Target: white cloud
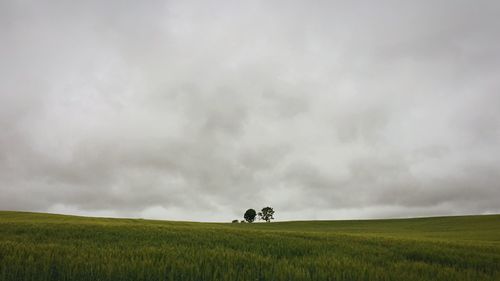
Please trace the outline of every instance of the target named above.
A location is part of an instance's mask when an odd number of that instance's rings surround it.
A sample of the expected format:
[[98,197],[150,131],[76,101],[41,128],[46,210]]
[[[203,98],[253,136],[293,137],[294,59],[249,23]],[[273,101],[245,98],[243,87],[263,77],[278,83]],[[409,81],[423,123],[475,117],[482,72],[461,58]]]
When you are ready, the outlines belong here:
[[1,2],[0,7],[0,177],[0,209],[48,211],[66,213],[192,220],[227,221],[240,216],[249,207],[275,206],[277,219],[316,219],[500,212],[498,181],[500,166],[500,126],[499,99],[500,41],[496,35],[500,5],[490,2],[445,1],[446,6],[434,3],[385,1],[377,4],[288,2],[284,4],[260,1],[238,4],[222,1],[204,4],[182,1],[142,3],[89,1],[69,4],[53,1]]

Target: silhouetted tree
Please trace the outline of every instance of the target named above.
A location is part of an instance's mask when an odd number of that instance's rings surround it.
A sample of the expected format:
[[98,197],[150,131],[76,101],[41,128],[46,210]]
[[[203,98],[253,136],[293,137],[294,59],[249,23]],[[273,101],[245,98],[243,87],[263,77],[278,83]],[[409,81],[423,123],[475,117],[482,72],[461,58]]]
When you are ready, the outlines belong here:
[[261,219],[267,221],[265,222],[270,222],[270,221],[275,218],[273,216],[275,212],[272,207],[264,207],[258,214],[260,218]]
[[247,222],[252,223],[255,219],[256,215],[256,211],[253,209],[248,209],[244,214],[244,218]]
[[238,223],[240,221],[236,220],[232,220],[232,223]]

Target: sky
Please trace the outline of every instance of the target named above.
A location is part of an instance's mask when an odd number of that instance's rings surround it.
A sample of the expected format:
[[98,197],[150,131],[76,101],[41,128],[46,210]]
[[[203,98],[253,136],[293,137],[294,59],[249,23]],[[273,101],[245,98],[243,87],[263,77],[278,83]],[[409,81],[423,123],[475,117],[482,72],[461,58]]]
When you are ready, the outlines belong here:
[[276,220],[353,219],[500,213],[500,3],[496,1],[176,1],[24,1],[0,0],[0,210],[19,210],[95,216],[132,217],[170,220],[225,221],[241,218],[246,209],[273,206]]

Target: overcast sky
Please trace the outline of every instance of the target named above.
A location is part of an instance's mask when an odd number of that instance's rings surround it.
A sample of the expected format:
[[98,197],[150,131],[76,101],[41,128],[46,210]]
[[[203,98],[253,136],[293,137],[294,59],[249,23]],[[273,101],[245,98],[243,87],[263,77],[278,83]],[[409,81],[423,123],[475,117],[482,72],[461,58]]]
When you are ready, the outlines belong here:
[[370,218],[493,213],[500,213],[500,5],[498,1],[123,1],[4,1],[0,1],[0,209],[37,211],[98,216],[137,217],[173,220],[226,221],[241,217],[247,208],[275,207],[277,220]]

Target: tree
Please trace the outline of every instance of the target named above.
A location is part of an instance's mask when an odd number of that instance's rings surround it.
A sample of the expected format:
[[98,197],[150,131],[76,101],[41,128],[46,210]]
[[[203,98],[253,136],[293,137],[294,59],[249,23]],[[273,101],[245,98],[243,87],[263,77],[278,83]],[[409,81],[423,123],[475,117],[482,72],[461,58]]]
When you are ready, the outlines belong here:
[[264,207],[258,214],[260,218],[261,219],[267,221],[265,222],[270,222],[270,221],[275,218],[273,216],[275,212],[272,207]]
[[253,209],[248,209],[244,214],[244,218],[247,222],[252,223],[255,219],[256,215],[256,211]]
[[232,223],[238,223],[240,221],[236,220],[232,220]]

